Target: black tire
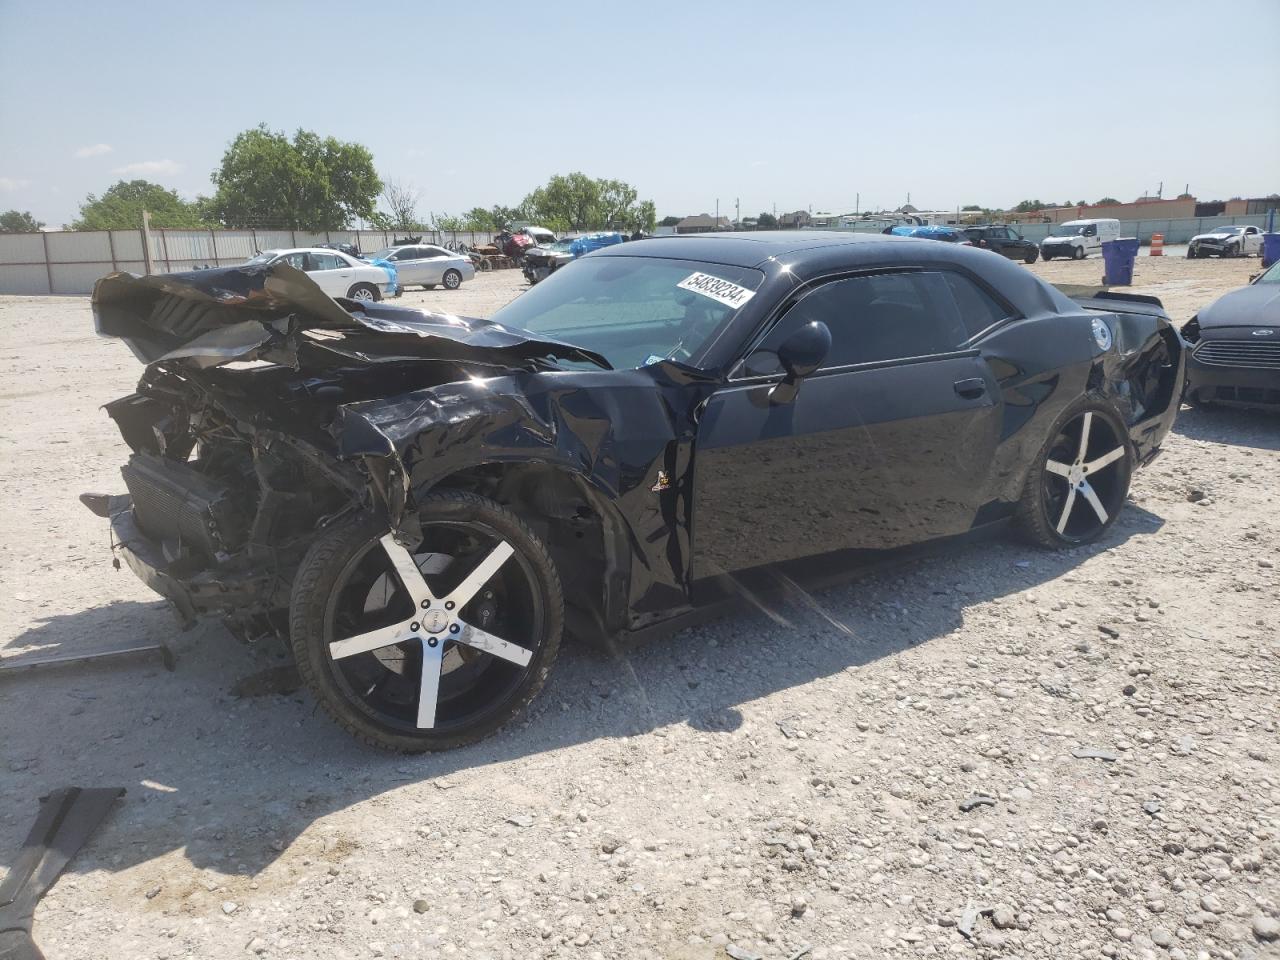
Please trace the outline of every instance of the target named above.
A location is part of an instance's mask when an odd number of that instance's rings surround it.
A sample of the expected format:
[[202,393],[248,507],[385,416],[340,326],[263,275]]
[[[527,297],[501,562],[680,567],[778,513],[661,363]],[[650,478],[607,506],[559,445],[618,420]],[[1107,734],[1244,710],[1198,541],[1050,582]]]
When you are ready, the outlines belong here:
[[[355,737],[372,746],[407,753],[452,749],[489,737],[526,706],[543,687],[558,651],[563,630],[564,604],[560,579],[546,547],[516,514],[492,500],[463,491],[441,491],[425,497],[419,511],[425,537],[435,550],[448,550],[452,539],[488,538],[511,547],[510,553],[454,614],[445,614],[446,598],[478,563],[461,563],[462,579],[449,571],[453,559],[444,554],[446,567],[421,576],[437,599],[435,609],[420,611],[393,569],[380,539],[388,532],[384,522],[366,515],[333,527],[310,547],[294,580],[290,616],[290,641],[301,677],[330,716]],[[350,617],[357,618],[356,635],[415,620],[413,640],[335,657],[331,638],[350,639]],[[478,623],[500,636],[517,637],[528,664],[519,664],[456,641],[451,623],[463,623],[462,637]],[[418,727],[423,657],[438,639],[436,705],[432,710],[434,729]],[[370,600],[380,592],[382,607],[370,614]],[[474,555],[492,560],[487,546]],[[432,634],[427,615],[439,618]]]
[[449,290],[455,290],[459,288],[462,282],[462,275],[457,269],[449,269],[444,274],[442,279],[444,287]]
[[1038,258],[1038,252],[1032,252],[1024,257],[1025,264],[1030,265],[1034,264]]
[[1220,255],[1221,258],[1236,258],[1239,254],[1239,247],[1236,245],[1229,245],[1224,247]]
[[1054,259],[1053,255],[1045,253],[1041,253],[1041,258],[1044,262],[1048,262]]
[[1080,260],[1085,258],[1085,253],[1083,247],[1077,246],[1073,247],[1072,256],[1072,260]]
[[381,295],[376,286],[368,283],[357,283],[350,288],[347,293],[347,297],[352,300],[376,302],[381,300]]
[[1187,259],[1195,259],[1199,258],[1199,254],[1197,250],[1193,247],[1189,247],[1186,256]]
[[[1030,541],[1045,548],[1059,549],[1077,546],[1097,540],[1112,526],[1124,505],[1133,471],[1135,454],[1122,420],[1109,404],[1099,398],[1087,396],[1073,404],[1058,418],[1028,471],[1016,515],[1019,528]],[[1117,450],[1124,452],[1092,472],[1065,477],[1048,468],[1051,461],[1060,467],[1085,468]],[[1091,502],[1080,489],[1072,489],[1078,475],[1107,514],[1105,521],[1100,517]],[[1088,414],[1089,436],[1084,458],[1079,457],[1079,427]],[[1106,430],[1098,430],[1098,424],[1105,424]]]

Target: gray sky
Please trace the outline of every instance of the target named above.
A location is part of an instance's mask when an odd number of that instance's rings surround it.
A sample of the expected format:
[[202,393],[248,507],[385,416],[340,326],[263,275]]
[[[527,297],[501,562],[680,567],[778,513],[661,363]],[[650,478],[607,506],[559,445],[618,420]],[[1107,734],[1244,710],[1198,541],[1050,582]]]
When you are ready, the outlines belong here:
[[1165,197],[1189,189],[1202,200],[1280,191],[1280,0],[1205,2],[839,2],[573,2],[492,4],[305,2],[0,2],[0,210],[16,207],[54,225],[71,221],[87,192],[100,193],[119,178],[145,177],[189,196],[211,192],[209,177],[233,135],[260,122],[289,131],[302,127],[366,144],[381,173],[421,189],[423,214],[516,202],[553,173],[574,171],[628,180],[665,215],[732,210],[739,197],[743,216],[775,208],[832,211],[898,206],[908,196],[921,209],[1009,205],[1028,198],[1055,202],[1135,197],[1163,182]]

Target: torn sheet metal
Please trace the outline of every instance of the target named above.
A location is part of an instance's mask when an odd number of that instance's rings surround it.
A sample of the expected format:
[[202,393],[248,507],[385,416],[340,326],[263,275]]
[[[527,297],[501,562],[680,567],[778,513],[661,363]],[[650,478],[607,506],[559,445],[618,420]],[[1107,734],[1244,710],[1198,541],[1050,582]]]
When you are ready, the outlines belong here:
[[286,347],[290,354],[297,352],[307,331],[332,331],[338,335],[326,343],[332,353],[367,363],[400,358],[527,360],[547,358],[584,362],[607,368],[608,362],[595,352],[552,339],[536,337],[487,320],[460,317],[386,304],[335,300],[323,292],[307,274],[283,263],[257,264],[179,274],[143,276],[117,272],[97,281],[92,300],[96,328],[100,335],[122,338],[143,363],[185,359],[200,367],[254,359],[269,346]]
[[70,861],[98,827],[115,803],[126,791],[122,788],[82,788],[72,786],[53,791],[43,800],[35,822],[23,846],[0,887],[0,960],[43,960],[43,955],[32,939],[33,916],[37,905]]

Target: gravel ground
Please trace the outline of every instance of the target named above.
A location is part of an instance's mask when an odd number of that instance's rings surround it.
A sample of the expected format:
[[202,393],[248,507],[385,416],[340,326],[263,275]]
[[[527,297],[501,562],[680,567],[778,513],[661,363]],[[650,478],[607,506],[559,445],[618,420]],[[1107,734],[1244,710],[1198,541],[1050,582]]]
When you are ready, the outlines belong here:
[[[0,298],[0,476],[8,493],[0,558],[0,653],[82,650],[171,638],[181,653],[173,674],[151,658],[9,676],[0,681],[0,858],[10,864],[43,793],[62,784],[127,786],[129,793],[37,911],[36,936],[50,958],[318,957],[617,958],[828,957],[1242,958],[1280,956],[1280,419],[1259,414],[1184,410],[1160,460],[1137,476],[1129,508],[1103,544],[1054,555],[1004,541],[966,547],[609,656],[569,647],[529,714],[493,740],[454,753],[410,759],[363,750],[317,713],[309,696],[250,679],[281,663],[276,650],[238,645],[215,623],[178,635],[167,609],[130,574],[110,568],[106,527],[74,500],[81,490],[117,490],[125,448],[98,405],[130,390],[140,370],[121,344],[95,339],[85,298]],[[1142,259],[1135,288],[1160,295],[1178,321],[1258,269],[1258,262]],[[458,292],[410,293],[403,301],[484,314],[520,290],[517,274],[484,275]],[[1097,259],[1032,267],[1056,282],[1097,282]]]

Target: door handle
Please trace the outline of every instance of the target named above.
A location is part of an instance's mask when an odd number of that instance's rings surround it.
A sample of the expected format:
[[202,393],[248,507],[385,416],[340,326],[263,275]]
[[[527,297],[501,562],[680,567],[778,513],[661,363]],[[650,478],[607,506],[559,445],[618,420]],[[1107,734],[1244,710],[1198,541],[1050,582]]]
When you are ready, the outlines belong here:
[[962,397],[968,399],[976,399],[982,397],[986,392],[986,385],[983,379],[979,378],[972,378],[955,381],[954,388],[957,394]]

